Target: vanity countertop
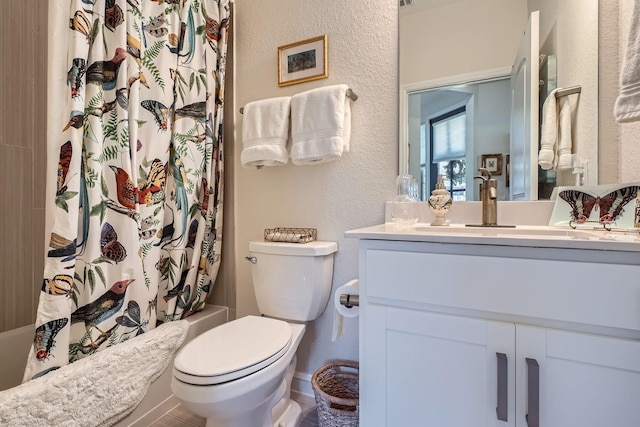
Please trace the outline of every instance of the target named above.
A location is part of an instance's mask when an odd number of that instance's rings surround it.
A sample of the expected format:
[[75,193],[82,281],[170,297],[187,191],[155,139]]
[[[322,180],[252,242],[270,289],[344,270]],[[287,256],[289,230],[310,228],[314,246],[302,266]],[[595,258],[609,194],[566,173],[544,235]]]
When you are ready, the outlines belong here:
[[462,224],[454,224],[444,227],[437,227],[420,223],[408,228],[403,228],[391,223],[387,223],[345,232],[345,236],[349,238],[395,241],[403,241],[437,243],[526,247],[580,249],[635,252],[640,252],[640,231],[607,231],[603,229],[572,229],[568,227],[530,226],[517,226],[512,228],[492,227],[467,227]]

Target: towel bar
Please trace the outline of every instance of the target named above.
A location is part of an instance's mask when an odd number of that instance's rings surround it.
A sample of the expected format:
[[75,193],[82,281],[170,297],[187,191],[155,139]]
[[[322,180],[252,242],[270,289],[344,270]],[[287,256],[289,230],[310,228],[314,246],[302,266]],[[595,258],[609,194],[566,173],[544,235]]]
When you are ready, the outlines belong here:
[[569,87],[568,88],[560,89],[556,92],[556,98],[567,96],[572,94],[576,94],[581,92],[581,88],[580,84],[575,86]]
[[[345,95],[352,100],[355,101],[358,99],[358,95],[350,88],[348,88]],[[244,107],[241,107],[239,111],[241,115],[244,111]]]

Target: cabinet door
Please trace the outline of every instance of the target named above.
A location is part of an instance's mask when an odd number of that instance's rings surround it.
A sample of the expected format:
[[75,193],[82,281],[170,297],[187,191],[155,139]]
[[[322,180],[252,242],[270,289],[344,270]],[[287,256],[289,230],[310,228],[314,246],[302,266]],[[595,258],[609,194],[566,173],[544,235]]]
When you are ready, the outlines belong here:
[[[403,426],[418,425],[455,427],[482,426],[515,426],[515,341],[515,324],[496,322],[410,310],[369,305],[366,309],[367,326],[364,331],[365,346],[360,358],[362,379],[361,400],[362,425],[367,427],[382,426]],[[497,406],[504,421],[498,421]]]
[[[640,342],[634,341],[520,325],[516,325],[517,385],[517,426],[536,427],[537,409],[535,401],[539,397],[539,427],[565,427],[569,426],[592,427],[612,426],[621,427],[637,427],[640,422]],[[536,397],[536,382],[538,378],[539,390]],[[525,418],[529,412],[529,423]]]

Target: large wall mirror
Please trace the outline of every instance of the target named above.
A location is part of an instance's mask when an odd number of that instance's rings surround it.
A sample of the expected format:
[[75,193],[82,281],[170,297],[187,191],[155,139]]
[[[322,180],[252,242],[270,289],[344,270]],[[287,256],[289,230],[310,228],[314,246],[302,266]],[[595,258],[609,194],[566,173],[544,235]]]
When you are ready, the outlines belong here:
[[[438,174],[444,175],[446,184],[456,200],[480,200],[475,177],[480,166],[491,170],[498,182],[500,200],[533,200],[549,198],[555,185],[597,184],[598,144],[598,0],[412,0],[400,2],[399,16],[400,24],[400,127],[399,172],[412,174],[420,182],[420,198],[425,201],[434,187]],[[539,139],[543,105],[548,96],[553,96],[559,114],[560,104],[569,111],[572,158],[571,167],[543,169],[538,166]],[[558,89],[565,98],[561,104],[553,89]],[[549,127],[544,127],[548,139]]]

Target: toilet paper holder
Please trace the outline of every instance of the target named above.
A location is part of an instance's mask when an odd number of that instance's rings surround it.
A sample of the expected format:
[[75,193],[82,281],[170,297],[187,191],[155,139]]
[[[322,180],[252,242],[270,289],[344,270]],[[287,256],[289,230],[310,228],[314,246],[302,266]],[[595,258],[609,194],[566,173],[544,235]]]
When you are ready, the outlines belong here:
[[340,304],[348,308],[351,308],[355,306],[359,306],[359,295],[345,294],[341,294],[339,300]]

